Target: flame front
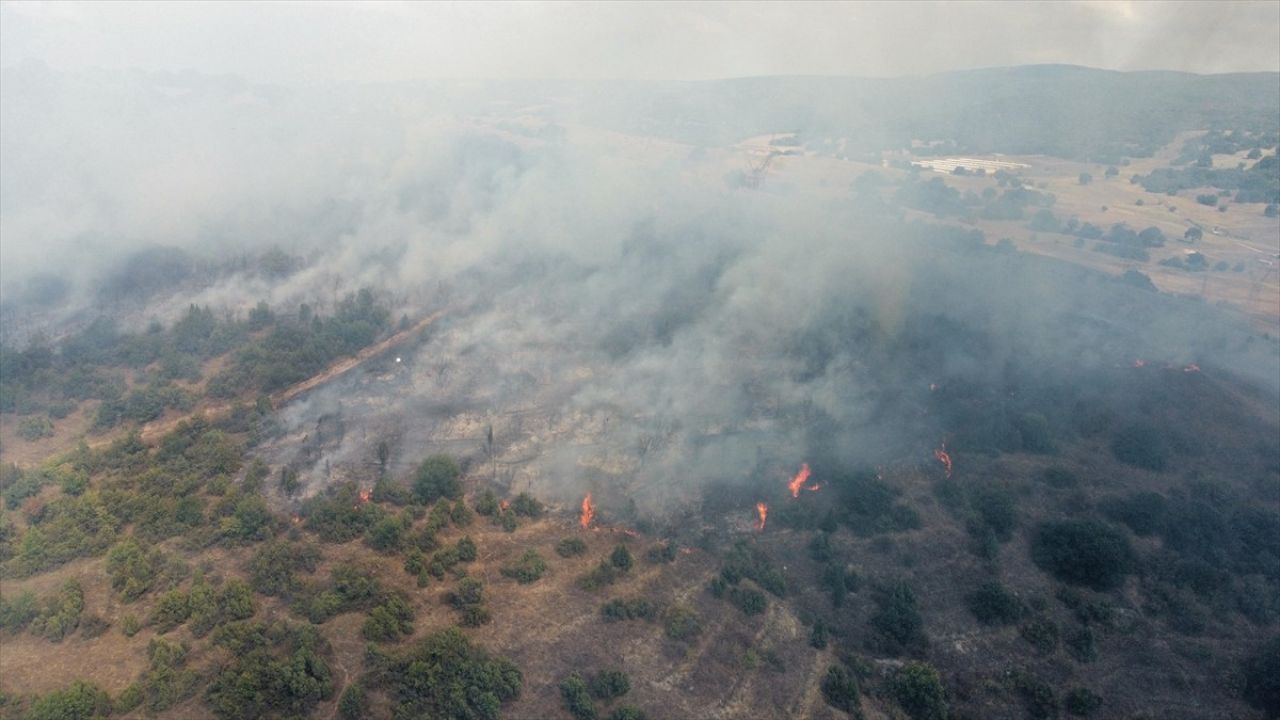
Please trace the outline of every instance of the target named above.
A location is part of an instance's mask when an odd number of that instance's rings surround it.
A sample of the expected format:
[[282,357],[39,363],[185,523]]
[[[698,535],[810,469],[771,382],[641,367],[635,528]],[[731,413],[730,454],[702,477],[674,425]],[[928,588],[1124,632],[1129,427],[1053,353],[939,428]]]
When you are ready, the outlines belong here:
[[801,488],[811,475],[810,466],[806,463],[802,463],[802,467],[792,480],[789,482],[788,486],[794,499],[798,497]]
[[367,489],[361,489],[359,492],[359,499],[361,504],[365,504],[369,502],[371,498],[371,490]]
[[1183,372],[1186,373],[1200,372],[1200,368],[1197,364],[1191,363],[1193,364],[1189,364],[1183,368]]
[[595,512],[590,493],[587,493],[582,502],[581,508],[580,525],[583,529],[587,529],[590,525],[594,517]]
[[1143,359],[1139,358],[1134,360],[1133,365],[1134,368],[1140,368],[1144,367],[1146,363]]
[[949,454],[946,450],[944,441],[939,449],[934,450],[934,456],[939,462],[943,464],[945,471],[945,477],[950,478],[952,471],[952,460]]
[[768,505],[763,502],[757,502],[756,507],[758,517],[758,521],[755,528],[759,531],[764,531],[768,513]]

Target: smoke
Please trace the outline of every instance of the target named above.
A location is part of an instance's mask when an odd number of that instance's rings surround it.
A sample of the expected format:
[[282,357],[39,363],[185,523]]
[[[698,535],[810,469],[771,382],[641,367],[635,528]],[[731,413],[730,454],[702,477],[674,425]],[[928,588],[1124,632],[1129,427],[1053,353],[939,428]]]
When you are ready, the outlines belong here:
[[[814,447],[866,465],[911,456],[953,429],[931,408],[931,385],[1007,384],[1009,376],[1071,379],[1144,357],[1221,369],[1272,384],[1278,376],[1275,344],[1256,340],[1244,323],[1199,302],[1145,292],[1081,268],[983,246],[964,231],[940,231],[859,199],[848,188],[771,184],[753,192],[722,181],[740,159],[731,151],[623,136],[577,121],[570,103],[513,109],[478,91],[440,86],[397,94],[358,88],[290,91],[204,77],[64,76],[28,67],[5,73],[1,283],[10,306],[16,289],[40,273],[69,277],[75,290],[51,317],[82,313],[123,256],[154,245],[182,248],[194,264],[222,268],[165,289],[136,310],[137,318],[168,317],[192,302],[239,314],[262,299],[279,308],[319,305],[366,285],[411,319],[448,307],[426,341],[402,352],[404,361],[359,371],[279,412],[283,433],[258,451],[273,463],[300,466],[312,493],[337,477],[371,478],[379,441],[394,447],[393,471],[402,477],[429,452],[451,452],[468,462],[471,475],[568,504],[590,490],[605,511],[651,513],[694,501],[710,483],[747,481],[775,464],[796,468]],[[237,269],[271,247],[301,258],[299,269],[281,275]],[[341,433],[321,429],[322,418],[340,418]],[[484,446],[493,427],[495,456]]]

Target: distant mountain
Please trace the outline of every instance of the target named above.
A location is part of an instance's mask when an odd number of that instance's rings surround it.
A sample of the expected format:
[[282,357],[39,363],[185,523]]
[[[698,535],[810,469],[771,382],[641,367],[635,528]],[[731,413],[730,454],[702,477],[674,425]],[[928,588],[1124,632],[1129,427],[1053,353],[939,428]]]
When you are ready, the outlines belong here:
[[1280,73],[1201,75],[1173,72],[1117,72],[1065,65],[1040,65],[963,71],[920,77],[881,79],[826,77],[767,77],[634,87],[609,93],[584,104],[587,115],[600,123],[705,144],[722,144],[765,131],[796,130],[805,138],[846,137],[855,149],[874,150],[906,145],[912,140],[952,140],[961,151],[1046,154],[1103,161],[1149,154],[1180,131],[1211,128],[1273,130],[1280,125]]

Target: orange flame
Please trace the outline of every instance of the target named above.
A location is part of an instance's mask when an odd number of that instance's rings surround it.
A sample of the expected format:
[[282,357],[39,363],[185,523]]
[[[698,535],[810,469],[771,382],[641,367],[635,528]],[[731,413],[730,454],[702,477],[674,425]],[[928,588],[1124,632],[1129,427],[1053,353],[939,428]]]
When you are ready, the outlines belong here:
[[506,499],[499,502],[501,512],[505,513],[509,507],[509,503]]
[[949,454],[946,450],[944,441],[939,449],[934,450],[934,455],[937,460],[942,463],[945,469],[945,477],[949,479],[952,473],[952,460]]
[[794,499],[798,497],[801,488],[811,475],[811,470],[807,463],[802,463],[802,467],[792,480],[789,482],[788,486]]
[[581,508],[580,525],[583,529],[587,529],[590,525],[594,517],[595,512],[590,493],[587,493],[582,502]]
[[764,531],[768,513],[768,505],[763,502],[757,502],[756,507],[758,517],[758,521],[755,528],[759,531]]
[[291,519],[293,524],[300,524],[301,520],[300,516],[297,515],[293,515]]
[[369,502],[371,498],[371,490],[367,489],[361,489],[359,492],[359,499],[361,504],[365,504]]

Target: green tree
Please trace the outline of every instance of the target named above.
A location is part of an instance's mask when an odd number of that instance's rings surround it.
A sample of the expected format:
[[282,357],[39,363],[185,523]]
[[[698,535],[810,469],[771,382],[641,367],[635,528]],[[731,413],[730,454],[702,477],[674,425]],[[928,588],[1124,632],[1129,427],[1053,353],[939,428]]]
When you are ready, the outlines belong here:
[[945,692],[938,673],[930,664],[919,662],[911,662],[902,667],[894,676],[890,682],[890,690],[895,700],[913,720],[946,720],[948,711]]
[[824,698],[829,705],[849,713],[856,717],[862,717],[859,704],[860,689],[856,678],[844,665],[831,665],[821,683],[821,688]]
[[425,504],[433,502],[441,498],[457,499],[461,494],[462,488],[459,479],[461,471],[457,463],[449,456],[439,454],[428,457],[420,464],[415,473],[413,483],[414,494],[418,501]]
[[1113,527],[1091,520],[1071,520],[1040,523],[1031,543],[1031,558],[1039,567],[1061,581],[1100,590],[1109,590],[1119,585],[1135,565],[1135,556],[1127,538]]

